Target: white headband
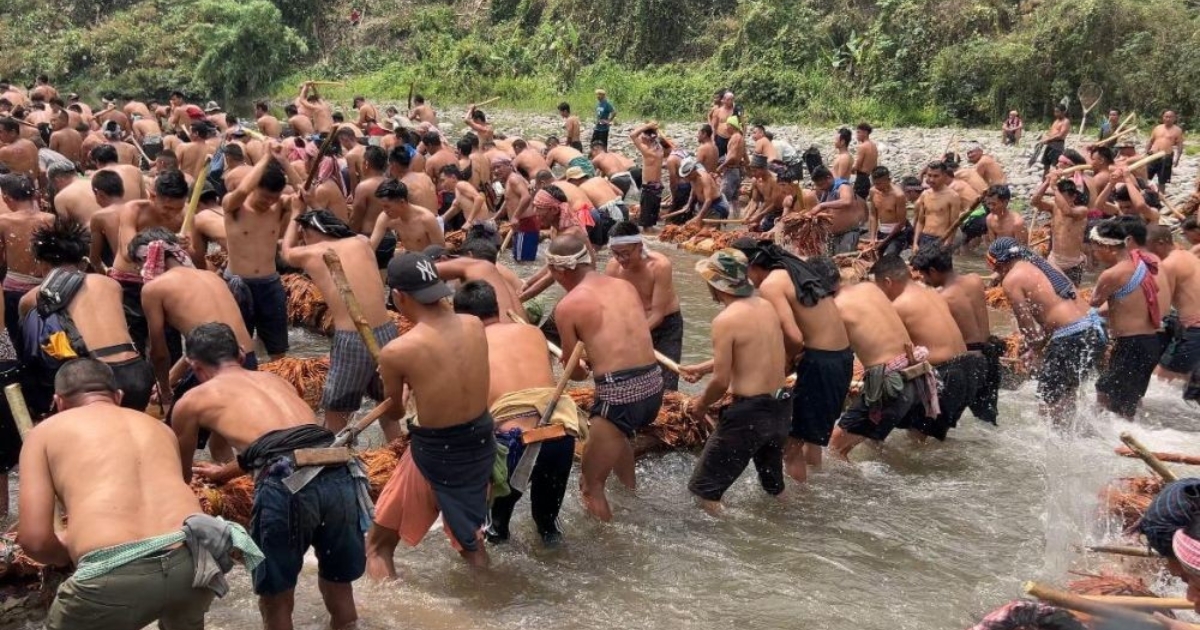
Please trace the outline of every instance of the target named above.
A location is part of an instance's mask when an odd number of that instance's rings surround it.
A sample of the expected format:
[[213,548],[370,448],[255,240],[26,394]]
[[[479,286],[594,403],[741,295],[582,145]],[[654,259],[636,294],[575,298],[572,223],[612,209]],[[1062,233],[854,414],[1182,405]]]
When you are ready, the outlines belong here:
[[547,254],[547,263],[550,267],[573,270],[581,263],[590,264],[589,250],[585,246],[579,251],[574,254],[562,255]]
[[609,243],[611,246],[643,244],[644,243],[640,234],[634,234],[636,235],[618,236],[610,237]]
[[1115,247],[1121,247],[1125,245],[1125,241],[1122,239],[1103,237],[1098,234],[1098,226],[1091,229],[1089,236],[1094,243],[1104,246]]

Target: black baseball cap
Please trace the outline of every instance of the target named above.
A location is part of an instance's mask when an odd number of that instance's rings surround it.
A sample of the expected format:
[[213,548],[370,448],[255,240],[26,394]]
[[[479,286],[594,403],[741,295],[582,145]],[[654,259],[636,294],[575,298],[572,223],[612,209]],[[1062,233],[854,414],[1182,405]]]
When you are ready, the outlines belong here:
[[406,294],[422,304],[431,304],[453,295],[453,290],[439,278],[434,262],[428,257],[420,253],[406,252],[392,258],[387,267],[387,283],[390,288]]

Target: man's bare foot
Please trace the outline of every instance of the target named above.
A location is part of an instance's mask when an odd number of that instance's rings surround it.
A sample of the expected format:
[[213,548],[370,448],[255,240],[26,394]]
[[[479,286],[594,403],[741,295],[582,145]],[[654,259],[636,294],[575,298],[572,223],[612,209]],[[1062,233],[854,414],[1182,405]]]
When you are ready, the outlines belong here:
[[707,513],[711,516],[716,517],[720,517],[723,512],[723,504],[719,501],[712,501],[697,498],[698,505]]
[[611,509],[603,491],[593,494],[581,489],[581,501],[585,510],[594,517],[603,522],[609,522],[613,519]]

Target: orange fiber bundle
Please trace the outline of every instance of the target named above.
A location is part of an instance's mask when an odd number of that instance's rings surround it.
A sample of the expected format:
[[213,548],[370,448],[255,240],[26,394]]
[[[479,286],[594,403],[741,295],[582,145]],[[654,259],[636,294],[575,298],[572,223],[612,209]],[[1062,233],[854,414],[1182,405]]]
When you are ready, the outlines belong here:
[[466,240],[466,233],[462,230],[457,230],[445,234],[444,238],[446,247],[449,252],[454,253],[458,251]]
[[258,370],[278,375],[291,384],[299,395],[314,409],[318,408],[323,388],[330,368],[330,360],[328,356],[303,358],[286,357],[260,365]]
[[792,247],[795,254],[802,257],[825,255],[828,249],[830,217],[822,215],[812,215],[805,213],[789,213],[782,218],[782,233]]
[[994,309],[1007,310],[1011,308],[1003,287],[998,286],[989,288],[985,291],[985,297],[987,306]]
[[1155,476],[1117,478],[1101,489],[1100,498],[1110,513],[1121,518],[1126,528],[1135,526],[1145,513],[1153,499],[1161,490],[1164,485],[1162,479]]
[[23,620],[43,617],[54,598],[59,585],[69,576],[69,572],[53,567],[47,567],[33,560],[13,541],[0,536],[0,619],[7,623],[17,624]]
[[403,335],[414,327],[416,324],[398,312],[389,310],[388,313],[391,318],[396,325],[398,331],[398,335]]
[[224,270],[228,261],[228,252],[222,248],[216,248],[207,252],[205,257],[208,269],[219,272]]
[[332,321],[325,299],[312,281],[306,276],[302,274],[284,274],[281,279],[287,296],[287,310],[289,323],[296,326],[301,326],[320,331],[326,331],[324,324],[328,324],[327,334],[331,334],[332,328]]
[[1091,574],[1072,572],[1081,577],[1068,583],[1067,587],[1070,592],[1087,596],[1119,596],[1158,597],[1151,591],[1142,578],[1124,575],[1117,575],[1102,571],[1100,574]]
[[198,479],[193,479],[191,487],[199,500],[202,508],[206,514],[221,517],[248,527],[252,514],[254,490],[254,484],[249,475],[243,475],[217,487]]
[[[687,411],[689,397],[678,392],[667,391],[664,396],[663,404],[654,422],[638,431],[635,447],[635,451],[638,456],[651,452],[685,449],[689,450],[701,448],[714,429],[718,409],[730,401],[727,396],[711,408],[703,421],[697,423]],[[582,410],[590,409],[593,401],[594,390],[590,388],[577,388],[567,392]]]
[[358,454],[366,467],[370,486],[370,492],[373,499],[377,499],[384,486],[391,477],[401,458],[409,445],[409,439],[406,435],[391,442],[383,447],[364,451]]

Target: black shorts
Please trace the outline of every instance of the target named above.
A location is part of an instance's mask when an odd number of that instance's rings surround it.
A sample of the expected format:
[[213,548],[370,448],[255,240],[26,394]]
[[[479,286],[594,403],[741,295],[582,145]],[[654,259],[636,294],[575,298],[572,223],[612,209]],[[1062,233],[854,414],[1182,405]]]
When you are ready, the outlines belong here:
[[915,385],[912,381],[907,381],[897,397],[882,401],[876,409],[870,409],[864,396],[859,396],[843,413],[838,423],[839,428],[848,433],[877,441],[883,441],[895,429],[908,427],[907,420],[911,410],[924,408],[920,402]]
[[394,257],[398,242],[397,235],[391,230],[387,230],[379,245],[375,250],[375,256],[378,269],[385,269],[392,258]]
[[931,246],[940,246],[943,239],[943,237],[926,233],[924,233],[919,236],[918,249],[919,249]]
[[274,356],[285,354],[289,348],[287,308],[287,297],[279,274],[263,278],[242,278],[249,290],[250,299],[248,304],[238,304],[250,335],[256,335],[263,344],[269,355]]
[[1104,345],[1096,329],[1088,329],[1072,335],[1051,339],[1045,349],[1041,368],[1038,373],[1038,383],[1037,392],[1042,401],[1048,404],[1054,404],[1064,399],[1075,395],[1082,380],[1095,366],[1097,358],[1104,352]]
[[683,209],[688,202],[690,198],[692,187],[689,181],[681,181],[672,188],[672,211],[677,211]]
[[980,238],[987,234],[986,213],[966,219],[963,223],[961,229],[965,239],[969,241]]
[[661,200],[663,188],[662,183],[652,182],[642,184],[640,196],[640,206],[639,225],[644,228],[654,227],[658,223],[661,206]]
[[616,186],[621,191],[623,200],[627,196],[634,184],[631,173],[626,172],[614,176],[609,179],[610,183]]
[[853,186],[855,195],[861,199],[866,199],[869,195],[871,187],[871,183],[870,174],[863,172],[858,172],[855,177]]
[[783,462],[783,450],[791,411],[787,393],[782,391],[778,396],[764,394],[751,397],[734,397],[732,404],[721,409],[717,426],[706,442],[688,485],[689,490],[701,499],[718,502],[728,489],[738,478],[750,462],[754,462],[762,486],[770,495],[777,495],[784,491]]
[[1063,153],[1065,149],[1065,142],[1060,140],[1045,143],[1041,161],[1044,167],[1048,169],[1056,166],[1058,159]]
[[[664,317],[658,326],[651,331],[652,342],[655,350],[678,363],[682,358],[684,323],[681,312],[677,311]],[[674,391],[678,390],[679,375],[666,370],[663,374],[663,389],[667,391]]]
[[[609,129],[608,125],[603,127],[594,127],[590,140],[589,145],[593,143],[600,142],[602,143],[606,151],[608,147],[609,135]],[[581,153],[583,149],[579,149]]]
[[1107,396],[1107,407],[1114,412],[1125,417],[1133,416],[1148,387],[1153,372],[1162,354],[1161,338],[1156,334],[1143,334],[1116,338],[1108,364],[1095,385],[1097,393]]
[[981,354],[966,352],[936,366],[938,397],[940,412],[936,418],[929,418],[925,415],[923,407],[914,407],[910,412],[910,426],[942,442],[946,439],[949,429],[956,427],[961,416],[975,399],[980,385],[983,381],[986,373],[986,362]]
[[714,134],[713,138],[718,152],[718,158],[725,157],[728,151],[729,138]]
[[1162,367],[1173,372],[1186,374],[1190,373],[1200,365],[1200,327],[1191,327],[1183,330],[1176,336],[1169,341],[1160,361]]
[[795,367],[796,379],[792,393],[792,412],[789,436],[807,443],[825,446],[829,444],[832,431],[842,412],[853,376],[854,353],[850,348],[838,351],[806,349]]
[[[20,434],[8,404],[0,404],[0,475],[5,475],[17,466],[22,445]],[[19,382],[20,368],[16,361],[10,361],[0,364],[0,387]],[[6,502],[8,497],[3,497]]]
[[1167,155],[1167,156],[1152,163],[1147,166],[1147,181],[1157,178],[1160,186],[1164,186],[1172,181],[1173,169],[1173,155]]
[[612,403],[601,398],[599,392],[602,386],[619,386],[623,382],[645,376],[653,371],[658,371],[661,378],[661,368],[656,364],[617,371],[594,376],[597,387],[597,394],[590,410],[591,415],[601,417],[612,424],[628,437],[632,438],[636,431],[653,423],[662,405],[663,392],[660,384],[657,392],[631,402]]
[[976,344],[968,344],[968,350],[980,352],[984,358],[986,366],[986,370],[977,390],[975,398],[968,406],[977,419],[997,425],[998,415],[998,399],[1002,378],[1001,358],[1006,350],[1006,343],[1001,339],[992,335],[987,342]]

